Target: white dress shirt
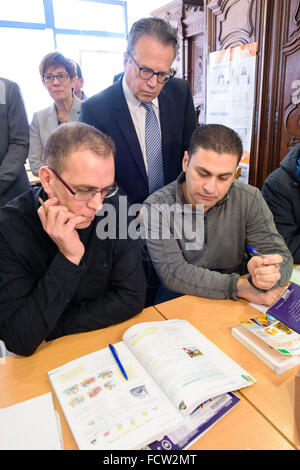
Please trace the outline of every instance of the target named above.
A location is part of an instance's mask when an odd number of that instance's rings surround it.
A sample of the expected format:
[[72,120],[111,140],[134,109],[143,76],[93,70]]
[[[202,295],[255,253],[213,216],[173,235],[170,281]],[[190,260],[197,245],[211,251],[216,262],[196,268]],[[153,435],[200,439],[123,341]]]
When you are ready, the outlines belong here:
[[[144,160],[147,175],[148,174],[148,170],[146,154],[145,131],[145,125],[146,109],[142,106],[142,102],[137,99],[132,93],[125,81],[125,76],[122,79],[122,85],[124,94],[135,128],[140,145]],[[159,104],[157,96],[152,102],[152,103],[160,126],[159,108]]]

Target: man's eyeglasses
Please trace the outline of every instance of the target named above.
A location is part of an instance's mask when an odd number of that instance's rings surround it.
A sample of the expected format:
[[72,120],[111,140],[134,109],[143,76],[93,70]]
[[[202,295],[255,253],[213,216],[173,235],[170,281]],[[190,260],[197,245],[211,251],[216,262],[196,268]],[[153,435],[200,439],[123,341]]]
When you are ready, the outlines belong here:
[[174,70],[171,70],[170,73],[160,72],[155,72],[151,69],[144,67],[140,67],[135,60],[132,55],[128,52],[128,54],[134,62],[137,67],[138,67],[139,71],[139,75],[141,79],[146,80],[150,80],[155,74],[157,77],[157,81],[162,84],[166,83],[174,76],[175,72]]
[[55,170],[48,166],[48,167],[69,191],[73,196],[75,200],[80,201],[88,201],[93,199],[97,193],[100,193],[102,198],[109,198],[113,196],[117,193],[119,188],[117,184],[115,183],[111,186],[107,188],[105,188],[101,190],[81,190],[73,191],[67,183],[59,176]]
[[62,83],[66,81],[69,76],[69,74],[65,73],[60,73],[56,75],[45,74],[43,78],[44,83],[51,84],[53,83],[55,78],[56,78],[59,83]]

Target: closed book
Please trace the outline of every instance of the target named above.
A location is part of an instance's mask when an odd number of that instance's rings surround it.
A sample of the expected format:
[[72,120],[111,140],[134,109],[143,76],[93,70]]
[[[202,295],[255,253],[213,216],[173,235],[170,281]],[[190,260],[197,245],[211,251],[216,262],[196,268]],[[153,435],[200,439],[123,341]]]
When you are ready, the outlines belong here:
[[234,337],[263,362],[272,370],[278,375],[286,371],[299,364],[300,364],[300,355],[291,355],[287,356],[282,354],[278,351],[270,346],[262,339],[257,336],[244,326],[239,326],[231,329],[232,336]]

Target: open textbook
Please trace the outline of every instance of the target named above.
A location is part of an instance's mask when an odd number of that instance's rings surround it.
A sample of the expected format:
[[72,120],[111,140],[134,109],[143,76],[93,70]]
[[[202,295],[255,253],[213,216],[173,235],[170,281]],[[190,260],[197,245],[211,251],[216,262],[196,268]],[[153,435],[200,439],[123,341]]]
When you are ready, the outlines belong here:
[[169,431],[182,428],[204,402],[212,398],[253,384],[255,379],[219,349],[188,322],[183,320],[170,320],[136,324],[128,329],[123,336],[123,341],[114,345],[128,377],[127,381],[120,371],[108,347],[77,359],[49,372],[50,380],[77,444],[80,449],[139,449],[167,435]]

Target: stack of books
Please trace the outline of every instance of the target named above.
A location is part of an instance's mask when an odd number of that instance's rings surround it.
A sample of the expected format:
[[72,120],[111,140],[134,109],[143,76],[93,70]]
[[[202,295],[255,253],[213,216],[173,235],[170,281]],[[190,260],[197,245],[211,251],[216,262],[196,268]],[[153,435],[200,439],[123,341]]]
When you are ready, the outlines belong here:
[[257,306],[261,313],[260,315],[243,322],[239,326],[232,328],[231,334],[278,375],[292,368],[300,363],[300,286],[294,283],[291,283],[277,302],[269,308],[265,307],[261,308]]

